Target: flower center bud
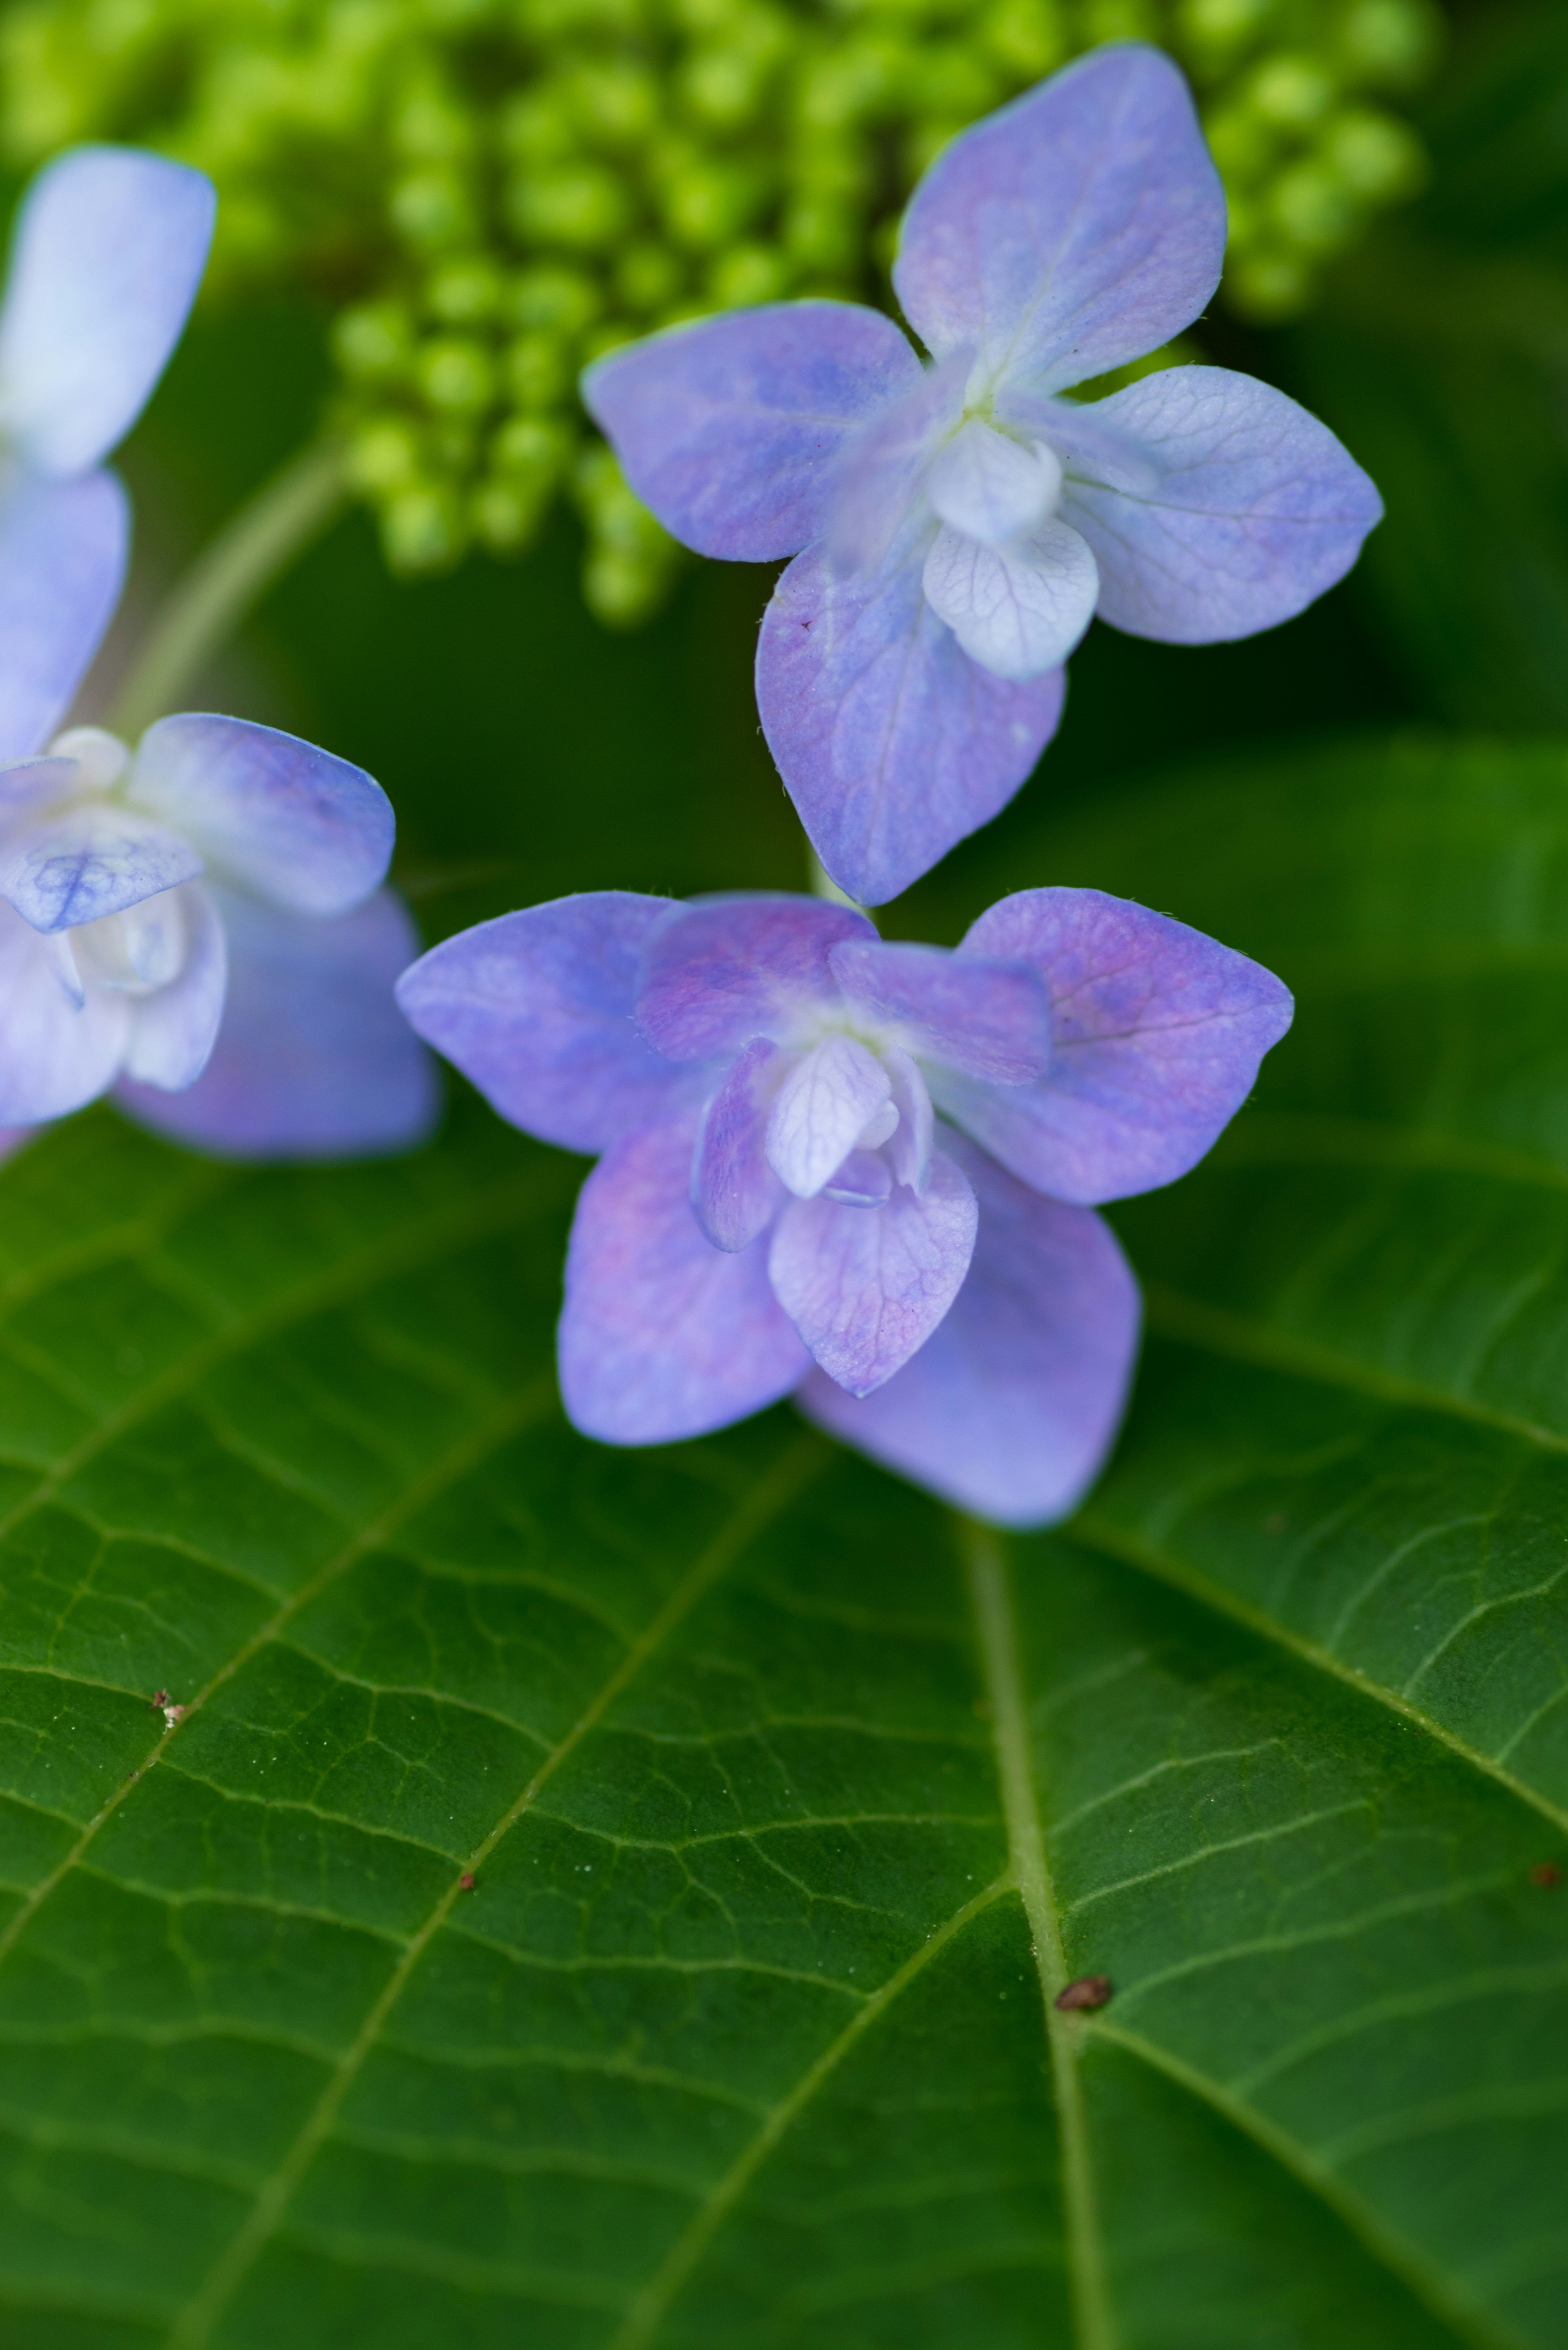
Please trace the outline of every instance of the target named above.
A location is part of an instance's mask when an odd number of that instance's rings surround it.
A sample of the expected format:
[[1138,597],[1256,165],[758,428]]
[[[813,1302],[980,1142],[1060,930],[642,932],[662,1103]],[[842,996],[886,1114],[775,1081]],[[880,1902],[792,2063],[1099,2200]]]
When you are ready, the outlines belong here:
[[80,770],[82,783],[90,789],[107,792],[121,780],[129,765],[130,754],[127,745],[115,735],[100,728],[85,726],[65,730],[48,745],[48,755],[74,760]]

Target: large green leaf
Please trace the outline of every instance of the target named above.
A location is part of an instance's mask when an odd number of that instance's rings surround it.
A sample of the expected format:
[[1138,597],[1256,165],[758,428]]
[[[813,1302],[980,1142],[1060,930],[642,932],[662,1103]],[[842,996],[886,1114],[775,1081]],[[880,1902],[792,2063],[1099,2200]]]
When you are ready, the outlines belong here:
[[[602,1451],[564,1428],[548,1363],[561,1236],[576,1169],[464,1108],[441,1148],[398,1166],[286,1175],[213,1170],[90,1116],[33,1148],[0,1175],[0,1870],[10,1910],[0,1939],[0,2336],[8,2350],[1480,2350],[1568,2343],[1568,1887],[1532,1877],[1568,1849],[1568,763],[1562,754],[1360,746],[1277,770],[1173,780],[1106,820],[972,852],[970,885],[1068,879],[1137,893],[1270,958],[1300,992],[1299,1025],[1209,1170],[1123,1219],[1151,1293],[1153,1338],[1129,1433],[1100,1492],[1067,1533],[1002,1543],[830,1448],[782,1410],[719,1440],[646,1455]],[[1096,2015],[1049,2007],[1066,1976],[1106,1971],[1116,1995]]]

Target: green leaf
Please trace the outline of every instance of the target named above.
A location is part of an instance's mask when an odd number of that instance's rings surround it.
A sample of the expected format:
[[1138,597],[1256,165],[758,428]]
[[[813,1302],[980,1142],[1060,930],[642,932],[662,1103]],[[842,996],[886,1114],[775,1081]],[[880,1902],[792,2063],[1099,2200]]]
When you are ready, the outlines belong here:
[[[1149,1357],[1126,1440],[1102,1487],[1070,1530],[1002,1543],[826,1444],[783,1409],[715,1440],[640,1455],[592,1447],[561,1422],[549,1363],[561,1243],[577,1168],[464,1107],[441,1147],[401,1164],[285,1174],[212,1169],[92,1115],[42,1139],[0,1177],[0,2331],[7,2350],[1517,2350],[1567,2339],[1568,1886],[1532,1878],[1567,1856],[1568,762],[1561,753],[1370,744],[1167,782],[1091,823],[1001,836],[964,868],[1001,888],[1051,877],[1136,893],[1270,959],[1299,992],[1299,1023],[1210,1168],[1119,1216],[1151,1295]],[[1046,2003],[1069,1976],[1107,1974],[1109,2005],[1065,2014]]]

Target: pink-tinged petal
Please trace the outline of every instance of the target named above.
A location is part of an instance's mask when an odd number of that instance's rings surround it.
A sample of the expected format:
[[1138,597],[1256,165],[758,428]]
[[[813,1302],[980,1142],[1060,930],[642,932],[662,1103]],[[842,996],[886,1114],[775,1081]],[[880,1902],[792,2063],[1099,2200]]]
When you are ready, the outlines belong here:
[[440,1109],[440,1091],[434,1066],[396,1008],[392,984],[419,942],[407,910],[391,890],[382,890],[349,913],[328,920],[290,914],[220,886],[212,890],[226,934],[230,969],[224,1014],[215,1046],[200,1077],[182,1092],[125,1081],[116,1088],[116,1101],[141,1123],[200,1150],[225,1159],[293,1160],[363,1156],[406,1149],[427,1139]]
[[1077,644],[1094,614],[1099,584],[1094,558],[1081,535],[1056,517],[1049,517],[1007,549],[993,547],[944,527],[929,552],[922,577],[926,598],[971,659],[995,676],[1023,681],[1058,668]]
[[124,491],[112,474],[99,471],[72,481],[49,483],[16,472],[0,494],[0,759],[30,758],[52,735],[96,652],[119,596],[129,547],[130,515]]
[[632,1021],[643,950],[650,936],[680,910],[669,899],[608,890],[563,898],[477,925],[434,948],[404,973],[397,987],[397,1002],[417,1033],[453,1063],[510,1123],[567,1149],[601,1153],[627,1131],[659,1116],[691,1089],[692,1077],[650,1049]]
[[777,1089],[768,1120],[764,1147],[768,1163],[784,1184],[801,1200],[814,1198],[851,1151],[869,1121],[890,1099],[893,1082],[879,1059],[857,1039],[841,1035],[831,1036],[795,1060]]
[[0,904],[0,1124],[27,1126],[56,1118],[85,1105],[106,1090],[121,1066],[129,1038],[130,1013],[129,998],[81,985],[66,936],[40,933],[8,907]]
[[70,150],[38,173],[24,198],[15,232],[9,278],[0,318],[0,427],[35,470],[60,477],[85,472],[117,443],[140,414],[180,337],[205,264],[216,202],[212,184],[201,172],[152,154],[125,148],[84,146]]
[[797,1033],[803,1014],[817,1003],[836,1003],[837,991],[828,961],[830,950],[844,939],[876,936],[873,925],[856,910],[815,898],[760,894],[711,899],[684,908],[648,941],[637,1008],[638,1025],[653,1048],[675,1061],[736,1054],[755,1035],[785,1042]]
[[973,417],[964,422],[938,455],[926,480],[926,494],[936,515],[951,530],[989,546],[1003,546],[1040,523],[1054,507],[1061,487],[1061,468],[1049,446],[1030,446]]
[[579,1197],[568,1252],[557,1355],[563,1402],[575,1427],[606,1442],[630,1445],[668,1442],[708,1432],[759,1410],[788,1393],[810,1367],[810,1357],[774,1295],[767,1277],[765,1240],[732,1253],[711,1245],[698,1225],[688,1198],[694,1137],[691,1118],[684,1115],[624,1137],[591,1173]]
[[161,719],[148,731],[135,754],[127,785],[127,796],[195,840],[216,872],[285,910],[334,917],[361,902],[383,880],[391,854],[396,825],[388,796],[365,771],[289,734],[248,721],[193,712]]
[[1137,359],[1166,342],[1200,313],[1220,278],[1226,229],[1224,197],[1182,76],[1164,55],[1139,44],[1098,48],[956,138],[928,170],[904,217],[893,282],[902,308],[925,345],[940,357],[959,345],[972,345],[991,383],[1020,379],[1040,391],[1056,390]]
[[853,941],[833,949],[832,967],[849,1003],[870,1019],[898,1024],[911,1053],[1004,1085],[1021,1084],[1043,1076],[1051,1056],[1050,1002],[1041,974],[1028,962],[991,962],[924,945]]
[[1289,1028],[1293,1003],[1283,984],[1262,966],[1168,917],[1095,890],[1057,888],[1019,892],[989,910],[972,927],[958,953],[1027,960],[1042,973],[1053,1003],[1054,1056],[1043,1082],[1002,1090],[934,1069],[929,1076],[937,1104],[1024,1182],[1063,1200],[1090,1204],[1136,1194],[1177,1180],[1202,1158],[1251,1091],[1262,1056]]
[[203,860],[189,841],[122,804],[85,799],[14,830],[0,849],[0,895],[38,931],[57,931],[94,923],[194,878],[203,870]]
[[963,1153],[980,1201],[979,1232],[968,1279],[940,1326],[901,1371],[867,1399],[856,1399],[818,1372],[805,1383],[795,1399],[802,1411],[837,1438],[968,1512],[1007,1526],[1051,1523],[1072,1511],[1097,1474],[1118,1428],[1136,1357],[1140,1317],[1137,1287],[1112,1232],[1092,1211],[1042,1198],[972,1151]]
[[745,1247],[763,1231],[784,1199],[784,1188],[767,1162],[764,1147],[768,1114],[784,1064],[774,1045],[759,1036],[745,1047],[704,1113],[694,1156],[691,1195],[693,1211],[706,1237],[715,1247],[732,1253]]
[[742,561],[766,561],[794,553],[826,526],[836,464],[847,437],[920,378],[919,363],[902,332],[879,311],[832,300],[803,300],[706,318],[614,350],[584,372],[584,401],[615,448],[629,484],[671,534],[701,554]]
[[0,1162],[9,1159],[28,1143],[36,1139],[46,1128],[42,1126],[0,1128]]
[[839,1204],[826,1198],[792,1201],[784,1210],[774,1234],[767,1263],[774,1290],[814,1357],[829,1378],[854,1395],[865,1395],[893,1376],[927,1340],[949,1310],[966,1276],[975,1240],[977,1211],[973,1189],[953,1159],[938,1151],[923,1195],[900,1185],[881,1209]]
[[836,884],[860,904],[882,903],[911,886],[961,839],[996,815],[1026,779],[1059,721],[1065,686],[1060,671],[1020,683],[996,677],[971,660],[927,602],[920,580],[928,539],[910,532],[875,573],[843,576],[819,549],[805,552],[784,571],[763,619],[756,667],[756,691],[764,735],[816,854]]
[[1348,571],[1383,509],[1374,484],[1325,426],[1273,387],[1222,369],[1189,365],[1156,373],[1094,405],[1093,414],[1140,441],[1160,471],[1157,487],[1128,494],[1075,476],[1066,483],[1061,512],[1093,548],[1100,574],[1099,615],[1121,629],[1163,641],[1199,644],[1243,637],[1292,618]]
[[178,894],[184,948],[184,964],[176,980],[146,996],[131,999],[130,1035],[123,1071],[127,1078],[170,1091],[182,1090],[195,1082],[209,1061],[223,1021],[227,981],[227,950],[223,924],[209,890],[200,884],[187,884]]
[[934,1112],[929,1090],[916,1062],[901,1047],[890,1045],[883,1048],[883,1058],[892,1081],[892,1103],[898,1114],[898,1123],[885,1148],[896,1180],[923,1193],[929,1179],[934,1140]]

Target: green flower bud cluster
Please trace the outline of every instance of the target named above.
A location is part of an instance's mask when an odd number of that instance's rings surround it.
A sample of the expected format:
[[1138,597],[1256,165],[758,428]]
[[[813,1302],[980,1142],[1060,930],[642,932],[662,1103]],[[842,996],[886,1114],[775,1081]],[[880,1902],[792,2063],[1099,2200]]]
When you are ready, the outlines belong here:
[[1324,258],[1351,241],[1372,211],[1419,184],[1423,154],[1396,103],[1430,68],[1441,32],[1433,0],[16,0],[0,23],[0,141],[23,164],[81,137],[134,138],[200,164],[220,187],[217,282],[313,284],[338,305],[331,337],[353,484],[377,511],[389,563],[410,575],[447,567],[475,545],[506,556],[527,546],[558,494],[573,499],[587,528],[585,593],[607,623],[633,623],[661,599],[680,553],[629,493],[584,419],[574,387],[584,362],[631,336],[713,309],[816,292],[885,298],[899,206],[922,169],[954,132],[1080,50],[1109,38],[1148,37],[1171,49],[1191,74],[1232,209],[1226,297],[1247,316],[1279,318],[1303,307]]

